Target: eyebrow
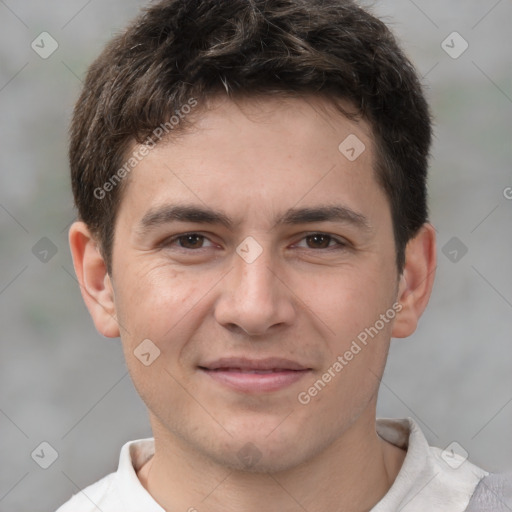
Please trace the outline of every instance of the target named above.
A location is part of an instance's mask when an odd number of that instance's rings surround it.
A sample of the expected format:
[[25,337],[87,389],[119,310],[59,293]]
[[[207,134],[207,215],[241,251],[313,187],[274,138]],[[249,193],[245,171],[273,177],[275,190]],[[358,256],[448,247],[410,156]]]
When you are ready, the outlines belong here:
[[[191,205],[166,205],[150,209],[142,218],[137,227],[137,231],[141,236],[159,226],[174,222],[185,222],[216,225],[221,225],[232,231],[236,224],[229,216],[222,212],[201,206]],[[274,226],[279,225],[294,225],[321,222],[337,222],[354,226],[365,231],[371,231],[371,225],[365,216],[344,206],[334,205],[300,208],[292,208],[276,219]]]

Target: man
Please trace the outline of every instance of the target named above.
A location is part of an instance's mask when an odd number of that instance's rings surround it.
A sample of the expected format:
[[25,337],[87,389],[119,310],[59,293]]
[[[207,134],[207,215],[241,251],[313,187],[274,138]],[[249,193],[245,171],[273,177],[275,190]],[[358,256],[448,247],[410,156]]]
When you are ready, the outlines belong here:
[[468,462],[448,464],[438,448],[430,448],[414,420],[376,420],[376,400],[391,338],[411,336],[430,296],[435,271],[435,233],[427,218],[425,185],[431,136],[430,115],[416,73],[385,25],[349,0],[165,0],[151,6],[121,35],[113,39],[91,67],[73,117],[70,153],[73,189],[80,219],[70,228],[69,241],[82,294],[98,331],[106,337],[121,337],[126,361],[136,388],[148,408],[154,439],[134,441],[122,447],[119,470],[80,492],[58,511],[299,511],[463,511],[488,473]]

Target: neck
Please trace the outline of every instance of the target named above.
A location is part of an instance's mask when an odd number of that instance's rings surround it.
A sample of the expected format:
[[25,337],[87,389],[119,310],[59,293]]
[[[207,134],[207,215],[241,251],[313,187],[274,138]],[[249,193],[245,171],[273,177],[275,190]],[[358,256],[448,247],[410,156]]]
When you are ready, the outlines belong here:
[[273,473],[258,473],[236,470],[220,465],[182,444],[180,440],[163,431],[157,423],[152,426],[155,436],[155,455],[138,473],[142,484],[159,504],[166,510],[229,512],[243,510],[247,512],[258,512],[263,509],[269,512],[306,510],[310,512],[331,511],[357,512],[368,511],[386,494],[397,476],[405,456],[405,452],[381,439],[376,433],[374,413],[371,420],[361,417],[319,454],[293,468]]

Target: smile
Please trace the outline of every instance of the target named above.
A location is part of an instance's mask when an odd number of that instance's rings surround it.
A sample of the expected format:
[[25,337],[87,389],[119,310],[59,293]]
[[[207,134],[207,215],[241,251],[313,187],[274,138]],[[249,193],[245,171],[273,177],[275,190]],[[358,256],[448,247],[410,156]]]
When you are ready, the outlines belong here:
[[237,391],[248,393],[256,393],[277,391],[285,388],[302,379],[305,375],[310,373],[310,369],[295,370],[285,369],[272,369],[262,370],[233,368],[209,369],[200,367],[201,371],[209,376],[214,381],[222,385]]

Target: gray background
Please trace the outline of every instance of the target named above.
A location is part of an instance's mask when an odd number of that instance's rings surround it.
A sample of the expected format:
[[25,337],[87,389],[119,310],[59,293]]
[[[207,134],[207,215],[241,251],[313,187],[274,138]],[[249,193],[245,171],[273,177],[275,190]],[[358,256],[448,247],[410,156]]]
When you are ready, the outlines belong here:
[[[66,158],[67,125],[87,67],[108,39],[125,25],[145,2],[133,0],[47,0],[0,0],[0,109],[2,122],[0,161],[0,330],[0,511],[52,511],[73,493],[115,469],[120,447],[125,441],[150,435],[146,412],[126,373],[119,340],[107,340],[97,334],[80,297],[67,244],[67,227],[74,218]],[[508,0],[463,1],[389,0],[374,2],[374,9],[390,23],[424,78],[436,118],[436,136],[430,178],[431,217],[438,231],[439,259],[435,292],[416,334],[407,340],[394,340],[380,395],[379,415],[394,417],[412,416],[422,425],[430,442],[443,448],[455,440],[467,451],[472,461],[491,471],[511,469],[512,383],[512,270],[512,202],[503,194],[512,184],[512,70],[511,37],[512,3]],[[59,457],[49,469],[43,471],[30,455],[45,440],[57,450]],[[60,46],[46,61],[31,49],[31,42],[47,30]],[[468,50],[455,60],[440,45],[455,30],[470,44]],[[58,252],[44,264],[33,253],[33,247],[43,237],[50,239]],[[442,249],[455,236],[459,261],[453,262],[452,244]],[[469,251],[460,259],[462,243]]]

